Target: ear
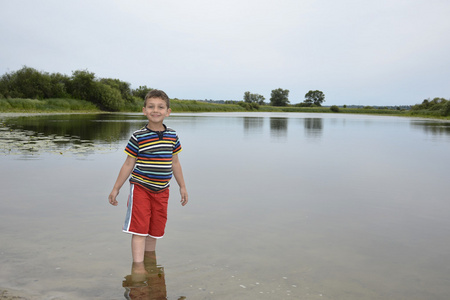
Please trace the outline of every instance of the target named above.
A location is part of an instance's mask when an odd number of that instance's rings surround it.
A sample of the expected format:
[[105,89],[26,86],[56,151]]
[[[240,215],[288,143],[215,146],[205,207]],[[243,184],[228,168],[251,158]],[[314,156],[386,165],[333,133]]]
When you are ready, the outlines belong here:
[[172,111],[171,112],[171,108],[168,108],[166,116],[169,116],[170,115]]

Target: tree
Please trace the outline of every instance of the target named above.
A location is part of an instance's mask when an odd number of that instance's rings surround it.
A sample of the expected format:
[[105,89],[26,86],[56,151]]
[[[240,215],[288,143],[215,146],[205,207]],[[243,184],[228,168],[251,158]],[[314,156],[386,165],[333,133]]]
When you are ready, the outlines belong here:
[[152,90],[152,88],[150,88],[145,85],[143,86],[139,86],[139,88],[132,90],[132,92],[133,96],[138,97],[143,100],[147,94],[148,92]]
[[289,90],[284,90],[280,88],[279,88],[275,90],[272,90],[271,94],[270,103],[273,106],[287,106],[289,103],[288,97],[289,93]]
[[304,102],[309,104],[313,104],[317,106],[321,106],[322,103],[325,102],[325,96],[323,92],[318,90],[313,90],[315,91],[310,90],[306,95],[305,93],[305,100]]
[[441,115],[444,116],[450,116],[450,100],[449,100],[447,101],[446,101],[441,111]]
[[[87,71],[88,70],[76,70],[78,71],[73,71],[72,76],[67,88],[68,92],[72,95],[72,97],[76,99],[92,101],[93,96],[95,87],[95,74]],[[93,102],[98,103],[96,98]]]
[[24,66],[23,68],[15,72],[7,73],[0,78],[0,89],[4,97],[21,98],[43,99],[48,98],[51,94],[51,79],[49,73],[42,73],[32,68]]
[[112,111],[119,111],[122,106],[124,105],[124,101],[119,90],[119,89],[114,88],[107,84],[100,82],[94,82],[94,86],[92,90],[92,93],[90,101],[96,103],[101,108],[105,110]]
[[[73,72],[68,85],[68,91],[75,99],[86,100],[91,102],[103,109],[111,111],[118,111],[124,104],[124,100],[121,93],[120,87],[123,83],[118,80],[111,79],[98,80],[95,78],[95,74],[85,70],[78,70]],[[128,88],[128,84],[124,83],[125,89]]]
[[110,86],[111,87],[120,91],[121,97],[125,100],[131,102],[133,101],[131,88],[130,87],[130,83],[122,81],[118,79],[107,78],[104,78],[100,79],[100,82]]
[[424,101],[423,99],[422,105],[424,109],[425,107],[425,109],[429,107],[429,99],[425,99]]
[[243,96],[244,102],[249,103],[256,103],[260,105],[263,105],[264,103],[265,97],[261,95],[257,94],[253,94],[248,91],[244,93],[244,98]]
[[50,98],[70,98],[71,96],[67,91],[67,86],[69,85],[70,79],[67,75],[65,75],[58,73],[52,73],[51,75],[50,73],[51,85],[51,93]]

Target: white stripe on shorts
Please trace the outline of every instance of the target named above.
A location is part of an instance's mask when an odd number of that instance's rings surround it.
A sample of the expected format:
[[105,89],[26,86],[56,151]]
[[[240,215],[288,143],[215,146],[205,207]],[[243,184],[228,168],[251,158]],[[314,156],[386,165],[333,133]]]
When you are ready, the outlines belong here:
[[133,204],[133,200],[134,184],[130,184],[130,191],[127,206],[127,210],[125,220],[123,227],[123,231],[125,232],[129,232],[129,228],[131,223],[132,210]]

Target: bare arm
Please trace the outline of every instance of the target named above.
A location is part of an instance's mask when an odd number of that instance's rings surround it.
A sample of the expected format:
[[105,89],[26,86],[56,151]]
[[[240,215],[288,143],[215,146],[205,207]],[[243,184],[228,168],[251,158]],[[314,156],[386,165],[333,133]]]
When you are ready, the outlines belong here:
[[175,154],[174,156],[173,154],[172,165],[173,173],[176,180],[178,184],[180,189],[181,201],[180,201],[183,206],[185,206],[188,202],[188,195],[183,175],[181,164],[180,162],[177,154]]
[[111,205],[117,206],[119,202],[115,199],[119,193],[120,189],[123,185],[130,175],[135,165],[136,161],[136,159],[128,155],[119,173],[118,177],[110,194],[108,198]]

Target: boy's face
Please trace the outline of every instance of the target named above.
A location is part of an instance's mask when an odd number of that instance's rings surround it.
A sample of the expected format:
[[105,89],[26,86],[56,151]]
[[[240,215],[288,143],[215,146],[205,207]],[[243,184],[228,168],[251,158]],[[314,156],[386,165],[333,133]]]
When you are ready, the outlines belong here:
[[145,103],[145,107],[143,107],[143,114],[148,118],[149,122],[156,123],[162,123],[164,119],[164,118],[169,116],[171,112],[171,109],[167,107],[166,103],[163,99],[159,98],[148,98]]

